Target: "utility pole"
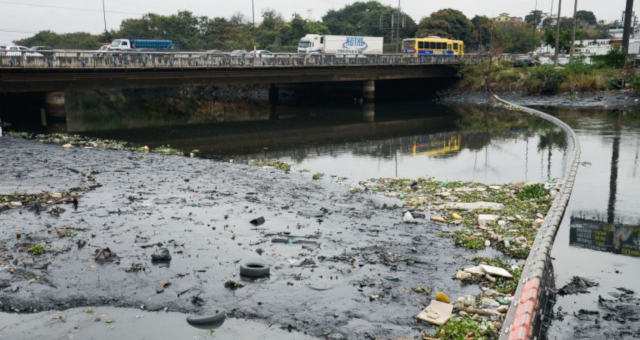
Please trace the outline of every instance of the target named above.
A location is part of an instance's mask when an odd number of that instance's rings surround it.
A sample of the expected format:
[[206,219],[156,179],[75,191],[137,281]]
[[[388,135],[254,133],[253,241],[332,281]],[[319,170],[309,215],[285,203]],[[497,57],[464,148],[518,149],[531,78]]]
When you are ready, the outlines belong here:
[[631,23],[633,15],[633,6],[634,0],[626,0],[626,7],[624,21],[623,41],[622,44],[622,51],[626,58],[629,51],[629,42],[632,28]]
[[575,53],[575,41],[576,37],[577,21],[577,12],[578,0],[575,0],[574,8],[573,25],[572,38],[571,42],[570,57],[570,62],[572,61]]
[[401,35],[400,31],[401,25],[401,16],[402,18],[401,9],[401,0],[398,0],[398,9],[397,7],[398,13],[397,33],[397,47],[396,52],[399,53],[400,53],[401,49]]
[[395,48],[395,36],[394,27],[395,29],[394,13],[391,13],[390,33],[390,37],[392,49],[393,51]]
[[534,16],[533,31],[535,33],[537,29],[538,24],[537,20],[538,16],[537,7],[538,2],[539,1],[535,0],[534,13],[533,11]]
[[254,59],[256,56],[256,48],[257,50],[256,43],[256,35],[255,16],[255,6],[254,1],[256,0],[252,0],[252,27],[253,49],[253,53]]
[[558,6],[557,27],[555,43],[554,60],[554,66],[558,65],[559,50],[560,30],[561,8],[562,0],[559,0]]
[[104,27],[104,31],[107,32],[107,26],[106,17],[106,13],[105,0],[102,0],[103,13]]

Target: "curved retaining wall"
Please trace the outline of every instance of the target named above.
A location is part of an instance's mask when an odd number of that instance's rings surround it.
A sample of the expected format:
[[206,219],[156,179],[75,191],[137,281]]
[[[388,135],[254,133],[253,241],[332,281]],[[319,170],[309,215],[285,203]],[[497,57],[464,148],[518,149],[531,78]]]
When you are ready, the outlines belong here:
[[565,131],[569,140],[570,166],[562,179],[562,187],[553,202],[544,222],[538,232],[524,267],[523,272],[500,334],[500,340],[523,340],[537,337],[536,331],[540,326],[540,322],[544,311],[549,289],[553,284],[553,271],[551,265],[550,254],[554,239],[563,217],[571,195],[579,164],[581,149],[578,138],[571,127],[559,119],[543,112],[520,106],[494,96],[496,100],[510,107],[531,115],[544,119],[556,125]]

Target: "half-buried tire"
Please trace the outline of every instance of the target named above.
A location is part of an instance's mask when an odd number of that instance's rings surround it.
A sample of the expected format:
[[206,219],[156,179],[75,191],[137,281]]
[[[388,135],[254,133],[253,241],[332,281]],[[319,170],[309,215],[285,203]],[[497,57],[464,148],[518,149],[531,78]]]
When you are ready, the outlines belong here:
[[253,278],[257,278],[268,277],[270,274],[270,269],[268,265],[259,261],[250,261],[244,263],[240,265],[240,275],[246,277]]
[[226,318],[226,312],[219,310],[215,310],[212,315],[202,316],[191,316],[187,317],[187,323],[194,327],[201,329],[213,329],[221,326],[224,322]]

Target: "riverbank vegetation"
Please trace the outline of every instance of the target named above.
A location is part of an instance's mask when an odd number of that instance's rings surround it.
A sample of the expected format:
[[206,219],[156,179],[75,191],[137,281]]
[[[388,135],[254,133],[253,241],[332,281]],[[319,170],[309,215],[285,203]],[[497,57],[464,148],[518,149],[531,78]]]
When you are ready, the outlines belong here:
[[624,57],[621,52],[615,50],[607,55],[599,57],[593,59],[591,64],[587,64],[582,60],[577,60],[564,66],[540,65],[529,67],[515,67],[512,61],[489,61],[477,64],[467,64],[460,72],[461,78],[457,88],[464,91],[511,92],[516,92],[527,95],[538,95],[567,94],[583,92],[604,91],[629,89],[640,90],[640,72],[633,67],[624,67]]

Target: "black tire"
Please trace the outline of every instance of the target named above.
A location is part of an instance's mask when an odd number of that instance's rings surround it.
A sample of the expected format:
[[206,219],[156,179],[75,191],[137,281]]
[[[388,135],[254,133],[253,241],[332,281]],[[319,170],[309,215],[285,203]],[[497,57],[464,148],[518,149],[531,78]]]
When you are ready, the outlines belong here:
[[254,278],[259,278],[266,277],[270,275],[270,269],[268,265],[259,261],[250,261],[244,263],[240,265],[240,275],[245,277]]
[[226,312],[219,310],[215,310],[212,315],[204,316],[189,316],[186,320],[188,324],[196,328],[203,329],[212,329],[220,327],[224,322],[226,318]]

